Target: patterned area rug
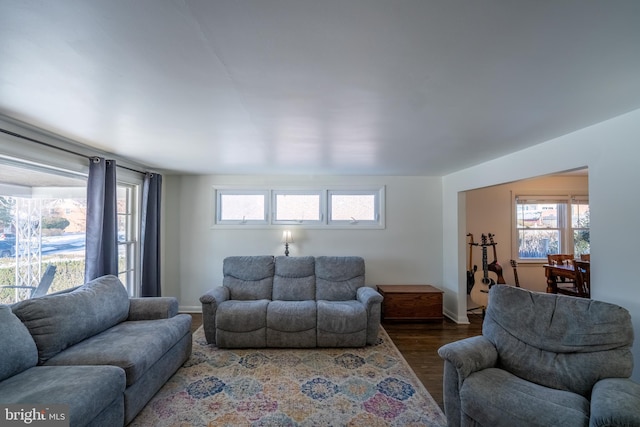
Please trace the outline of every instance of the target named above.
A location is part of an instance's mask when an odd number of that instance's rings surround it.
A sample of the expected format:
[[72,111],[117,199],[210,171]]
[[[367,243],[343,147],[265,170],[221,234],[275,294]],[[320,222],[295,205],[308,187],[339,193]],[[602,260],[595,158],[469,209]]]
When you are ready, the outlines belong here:
[[445,426],[446,422],[442,411],[415,375],[382,327],[377,345],[363,348],[325,349],[257,349],[225,350],[206,344],[202,327],[194,333],[192,356],[152,399],[130,426],[324,426]]

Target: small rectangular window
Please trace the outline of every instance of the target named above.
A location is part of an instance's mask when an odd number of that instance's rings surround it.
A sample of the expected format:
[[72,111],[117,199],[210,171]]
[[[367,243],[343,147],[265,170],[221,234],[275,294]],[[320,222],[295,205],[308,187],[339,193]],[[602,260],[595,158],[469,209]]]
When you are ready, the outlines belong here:
[[336,190],[330,190],[328,194],[329,206],[329,223],[335,225],[339,224],[350,225],[381,225],[381,190],[340,191]]
[[318,223],[322,221],[322,201],[321,192],[293,191],[273,191],[274,216],[273,223],[277,224],[296,223],[301,224]]
[[216,216],[216,223],[221,224],[267,224],[267,191],[246,191],[218,190],[216,199],[217,203]]

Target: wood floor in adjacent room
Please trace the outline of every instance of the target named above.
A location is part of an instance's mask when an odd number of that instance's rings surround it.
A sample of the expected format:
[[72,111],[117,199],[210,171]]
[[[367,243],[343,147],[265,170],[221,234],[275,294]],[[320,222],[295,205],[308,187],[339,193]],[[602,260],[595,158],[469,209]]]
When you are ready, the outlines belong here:
[[[448,319],[441,322],[409,323],[402,322],[382,322],[383,326],[394,343],[420,380],[441,408],[443,407],[442,384],[443,362],[437,353],[438,348],[447,343],[481,334],[482,316],[478,314],[469,315],[470,325],[459,325]],[[202,315],[198,313],[190,313],[193,319],[192,326],[193,332],[202,324]]]

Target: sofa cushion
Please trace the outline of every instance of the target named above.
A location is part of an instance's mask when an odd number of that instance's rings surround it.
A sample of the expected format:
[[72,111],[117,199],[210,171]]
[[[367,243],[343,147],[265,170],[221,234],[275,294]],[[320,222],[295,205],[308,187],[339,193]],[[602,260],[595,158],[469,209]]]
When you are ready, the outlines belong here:
[[295,332],[316,329],[317,324],[316,307],[316,303],[313,299],[306,301],[273,301],[269,303],[267,310],[267,328],[285,332]]
[[500,355],[500,367],[524,379],[552,388],[578,393],[586,397],[599,379],[610,377],[630,377],[633,365],[631,350],[633,332],[629,313],[624,308],[603,302],[552,294],[536,293],[514,287],[497,285],[492,288],[483,325],[483,333],[496,347]]
[[266,327],[266,323],[267,307],[271,300],[245,301],[229,300],[221,303],[218,308],[216,316],[216,328],[232,332],[249,332],[264,328]]
[[225,258],[223,262],[223,285],[229,288],[230,292],[230,299],[237,300],[250,300],[271,299],[272,295],[274,268],[274,260],[273,256],[235,256]]
[[38,354],[36,345],[28,330],[20,320],[11,310],[10,306],[0,305],[0,333],[2,337],[2,343],[0,346],[0,381],[12,376],[36,365],[38,361]]
[[274,301],[270,302],[267,310],[267,324],[266,343],[268,347],[284,347],[293,348],[316,347],[317,343],[316,336],[317,319],[316,312],[316,304],[315,300],[308,300],[304,301]]
[[63,350],[87,338],[95,335],[127,319],[129,308],[129,298],[126,290],[118,278],[114,276],[104,276],[91,281],[69,293],[55,294],[23,301],[12,306],[12,310],[28,328],[38,348],[39,365],[43,363]]
[[345,334],[363,331],[367,329],[367,313],[364,305],[357,301],[326,301],[322,300],[317,302],[317,307],[318,329],[328,332],[334,333]]
[[275,258],[275,272],[273,286],[273,300],[294,301],[315,300],[315,260],[313,256],[303,257],[295,257],[279,256]]
[[0,401],[4,404],[69,404],[69,425],[74,426],[92,425],[91,422],[104,410],[115,405],[119,410],[118,424],[113,423],[108,425],[124,425],[124,407],[125,375],[123,369],[113,366],[36,366],[5,380],[0,383]]
[[47,361],[45,365],[112,365],[120,367],[125,370],[127,387],[134,383],[156,362],[166,353],[186,334],[190,333],[191,321],[191,316],[186,314],[180,314],[172,318],[140,321],[127,321],[120,323],[61,352]]
[[365,265],[362,257],[330,257],[322,256],[316,258],[315,262],[316,282],[316,300],[327,300],[331,301],[350,300],[356,299],[357,288],[364,286]]
[[589,425],[590,402],[581,395],[565,391],[548,388],[524,380],[501,369],[489,368],[471,374],[464,382],[460,390],[461,408],[462,412],[479,423],[479,425],[500,427],[525,426],[544,426],[585,427]]

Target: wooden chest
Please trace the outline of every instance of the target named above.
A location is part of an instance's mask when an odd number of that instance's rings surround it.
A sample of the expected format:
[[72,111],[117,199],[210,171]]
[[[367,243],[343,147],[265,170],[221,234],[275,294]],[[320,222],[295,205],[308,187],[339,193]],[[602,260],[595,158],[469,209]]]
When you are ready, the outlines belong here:
[[443,320],[443,291],[430,285],[378,285],[377,289],[384,299],[382,306],[382,316],[384,320],[403,320],[408,321]]

